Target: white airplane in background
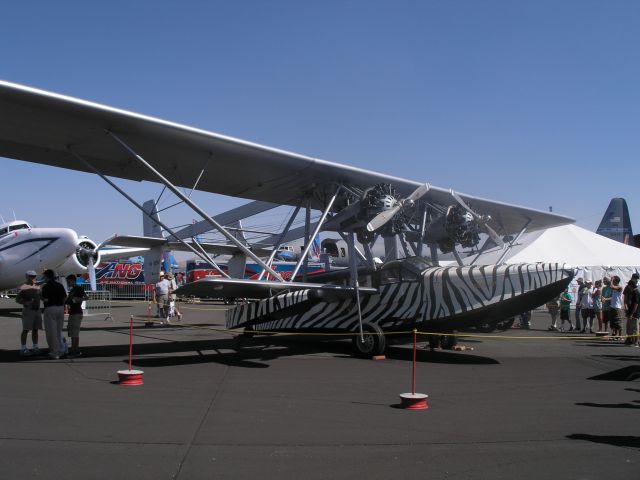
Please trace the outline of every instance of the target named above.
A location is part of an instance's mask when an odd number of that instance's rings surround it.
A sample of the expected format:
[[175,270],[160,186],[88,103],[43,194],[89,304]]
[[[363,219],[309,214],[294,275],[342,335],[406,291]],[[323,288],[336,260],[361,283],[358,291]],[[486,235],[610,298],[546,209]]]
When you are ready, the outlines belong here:
[[66,228],[37,228],[22,220],[17,220],[0,225],[0,291],[14,289],[24,281],[26,271],[33,270],[40,273],[49,268],[53,270],[61,277],[71,274],[78,274],[89,273],[93,291],[95,289],[95,273],[93,266],[98,264],[102,259],[119,258],[131,250],[117,249],[101,250],[92,240],[85,236],[77,234],[74,230]]

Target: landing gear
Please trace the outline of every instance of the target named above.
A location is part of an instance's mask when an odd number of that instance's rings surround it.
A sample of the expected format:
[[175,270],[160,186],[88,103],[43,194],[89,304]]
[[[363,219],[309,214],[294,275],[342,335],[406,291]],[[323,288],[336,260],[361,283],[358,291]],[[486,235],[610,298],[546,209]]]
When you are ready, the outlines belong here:
[[496,322],[492,322],[483,324],[477,327],[477,330],[483,333],[491,333],[495,331],[505,331],[511,328],[516,318],[512,317],[507,319]]
[[355,353],[358,357],[366,358],[370,358],[374,356],[383,355],[386,349],[386,341],[385,336],[381,328],[377,324],[365,323],[362,325],[363,331],[363,337],[359,333],[353,336],[352,341]]
[[457,339],[455,335],[427,335],[429,347],[431,350],[440,349],[447,350],[451,350],[455,347],[457,343]]

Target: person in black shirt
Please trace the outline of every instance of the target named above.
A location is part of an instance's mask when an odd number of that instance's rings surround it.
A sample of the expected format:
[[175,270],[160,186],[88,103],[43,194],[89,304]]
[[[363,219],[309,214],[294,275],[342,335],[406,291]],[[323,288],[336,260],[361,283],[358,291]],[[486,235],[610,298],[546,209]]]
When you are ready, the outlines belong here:
[[53,359],[58,359],[64,355],[64,347],[62,339],[62,331],[64,320],[64,305],[67,295],[64,287],[55,278],[55,271],[48,269],[43,272],[45,282],[41,290],[42,298],[44,306],[44,320],[46,337],[49,348],[49,356]]
[[69,309],[68,312],[67,333],[71,340],[71,346],[68,356],[72,358],[80,356],[81,352],[79,349],[79,336],[80,328],[83,317],[82,303],[87,297],[85,293],[84,288],[76,283],[76,276],[71,274],[66,277],[69,293],[65,302]]
[[625,307],[627,318],[626,338],[625,343],[627,345],[639,346],[638,339],[638,319],[640,300],[640,290],[638,290],[638,280],[640,276],[636,273],[634,273],[623,292]]

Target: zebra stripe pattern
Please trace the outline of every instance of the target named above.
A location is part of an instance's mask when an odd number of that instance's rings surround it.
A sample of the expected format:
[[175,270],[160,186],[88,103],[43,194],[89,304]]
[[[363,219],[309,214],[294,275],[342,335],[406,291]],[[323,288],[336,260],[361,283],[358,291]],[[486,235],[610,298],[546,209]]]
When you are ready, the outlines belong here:
[[[420,277],[380,286],[378,294],[360,298],[363,322],[375,323],[385,330],[390,330],[433,320],[445,319],[494,305],[502,301],[515,298],[572,277],[572,272],[563,268],[562,264],[519,264],[495,266],[435,267],[424,270]],[[227,311],[227,328],[237,328],[251,324],[258,325],[259,329],[271,331],[316,330],[354,331],[358,326],[357,308],[354,299],[349,298],[331,302],[313,299],[307,290],[279,294],[269,298],[236,307]],[[538,305],[532,305],[522,309],[530,309]]]

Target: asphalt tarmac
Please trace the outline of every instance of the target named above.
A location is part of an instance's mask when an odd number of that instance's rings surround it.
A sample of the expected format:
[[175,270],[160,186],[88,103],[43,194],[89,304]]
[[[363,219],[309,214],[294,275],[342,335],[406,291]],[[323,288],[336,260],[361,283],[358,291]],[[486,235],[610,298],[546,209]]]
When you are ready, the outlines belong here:
[[[135,325],[133,367],[144,371],[143,386],[119,386],[116,371],[128,368],[129,316],[147,314],[145,303],[113,303],[111,320],[102,315],[85,317],[81,334],[82,357],[75,359],[20,358],[18,354],[20,323],[18,305],[11,299],[0,299],[0,368],[2,372],[2,394],[0,398],[0,478],[75,479],[133,478],[138,479],[355,479],[423,478],[446,479],[640,479],[640,349],[607,340],[583,339],[547,331],[548,315],[535,312],[532,330],[511,329],[503,334],[462,340],[473,352],[419,350],[415,391],[429,395],[429,410],[411,411],[398,408],[400,393],[411,391],[412,351],[409,346],[391,346],[384,361],[353,358],[349,342],[264,337],[249,342],[238,352],[238,342],[223,329],[223,305],[211,304],[182,305],[184,319],[170,327]],[[45,335],[41,332],[40,345],[46,347]]]

